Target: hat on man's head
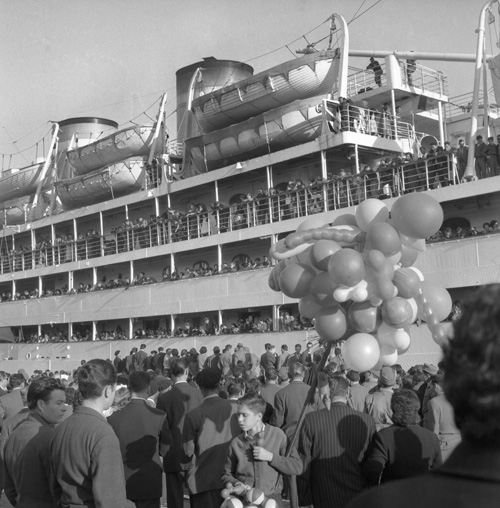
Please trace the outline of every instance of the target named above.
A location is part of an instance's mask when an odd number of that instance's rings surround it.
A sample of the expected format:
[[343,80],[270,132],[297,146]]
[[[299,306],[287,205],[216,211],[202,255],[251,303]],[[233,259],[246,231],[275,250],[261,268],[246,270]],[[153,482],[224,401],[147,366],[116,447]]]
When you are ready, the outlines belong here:
[[199,372],[196,377],[196,383],[201,387],[207,389],[214,389],[218,387],[221,379],[221,374],[219,370],[214,368],[206,368]]
[[438,368],[434,365],[425,363],[422,369],[422,371],[428,374],[433,376],[437,375],[438,371]]
[[244,347],[243,343],[238,343],[237,346],[239,348],[243,348]]
[[395,384],[396,378],[396,374],[393,368],[389,366],[383,366],[380,372],[379,381],[383,386],[388,386],[386,387],[392,386]]

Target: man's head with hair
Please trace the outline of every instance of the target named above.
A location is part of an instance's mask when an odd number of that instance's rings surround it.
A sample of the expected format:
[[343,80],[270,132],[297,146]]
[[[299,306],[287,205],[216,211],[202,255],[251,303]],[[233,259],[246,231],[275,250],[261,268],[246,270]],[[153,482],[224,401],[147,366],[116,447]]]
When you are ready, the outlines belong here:
[[453,407],[456,423],[465,439],[486,443],[490,445],[500,443],[500,284],[491,284],[480,289],[471,300],[464,302],[463,310],[460,318],[454,322],[454,336],[444,351],[443,367],[445,375],[443,387],[446,397]]
[[276,369],[271,367],[270,367],[266,369],[265,374],[265,379],[268,380],[274,381],[278,379],[278,373]]
[[29,409],[36,412],[45,420],[49,423],[55,424],[60,422],[66,410],[66,397],[65,390],[60,381],[56,379],[45,377],[41,377],[33,380],[28,389],[26,396]]
[[231,382],[230,382],[228,386],[227,387],[227,392],[230,398],[231,397],[239,397],[245,390],[245,383],[241,380],[235,380]]
[[398,389],[392,396],[391,401],[392,419],[395,424],[402,426],[416,425],[420,420],[419,412],[420,408],[420,402],[416,393],[410,389]]
[[302,379],[304,376],[305,372],[305,368],[303,364],[299,362],[295,362],[290,365],[288,371],[290,379]]
[[266,351],[270,351],[275,347],[272,344],[268,343],[266,343],[265,346]]
[[203,345],[200,349],[200,354],[204,354],[207,353],[207,348],[204,346]]
[[213,353],[216,354],[216,355],[220,353],[220,348],[217,346],[216,345],[213,349]]
[[360,381],[360,375],[357,371],[351,370],[347,372],[346,377],[350,382],[355,383]]
[[334,398],[339,399],[345,399],[347,400],[349,392],[349,384],[347,380],[343,377],[339,376],[333,376],[329,381],[330,395],[330,399],[333,400]]
[[177,359],[171,363],[170,367],[172,376],[177,377],[184,375],[186,370],[187,370],[189,365],[189,361],[186,357],[182,357],[178,359]]
[[10,385],[12,389],[15,388],[22,386],[26,381],[23,375],[18,373],[15,373],[10,376]]
[[281,346],[281,349],[283,352],[287,352],[288,350],[288,346],[285,344]]
[[61,383],[60,380],[46,377],[47,378],[39,378],[34,380],[30,385],[27,391],[27,398],[28,408],[32,410],[36,409],[38,400],[42,400],[47,403],[53,390],[60,390],[64,391],[64,388]]
[[143,371],[135,371],[130,373],[128,381],[128,388],[131,393],[140,393],[147,392],[149,388],[151,383],[151,379],[148,373]]
[[99,359],[95,359],[87,362],[78,369],[78,387],[83,399],[96,399],[100,397],[106,387],[116,385],[116,374],[113,366],[104,360]]
[[177,357],[179,356],[179,353],[178,349],[174,348],[171,351],[172,356]]
[[258,378],[254,378],[250,379],[247,379],[245,382],[246,389],[246,393],[251,394],[249,393],[259,394],[261,389],[262,389],[262,384]]
[[244,405],[248,407],[253,413],[260,413],[264,414],[266,409],[266,402],[261,396],[254,392],[250,392],[241,397],[238,401],[238,406],[242,406]]
[[197,374],[196,378],[196,382],[202,390],[206,390],[213,391],[218,389],[221,378],[221,374],[219,370],[214,368],[209,367],[202,370]]

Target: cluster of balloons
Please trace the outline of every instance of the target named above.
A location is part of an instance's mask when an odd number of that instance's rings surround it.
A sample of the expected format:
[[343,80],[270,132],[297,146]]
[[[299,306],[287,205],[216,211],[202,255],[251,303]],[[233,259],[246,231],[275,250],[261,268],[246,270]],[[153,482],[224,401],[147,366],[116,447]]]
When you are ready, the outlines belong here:
[[452,302],[448,290],[424,280],[423,274],[412,266],[425,247],[425,239],[438,231],[443,221],[443,212],[440,203],[426,193],[413,193],[398,198],[393,204],[391,210],[379,199],[367,199],[358,206],[355,214],[345,214],[337,218],[333,224],[324,224],[324,219],[313,217],[304,222],[292,233],[272,246],[270,255],[280,262],[272,269],[269,279],[271,289],[282,292],[289,297],[299,299],[299,313],[308,318],[314,318],[316,330],[323,339],[330,341],[346,339],[343,345],[343,355],[348,367],[361,372],[382,366],[395,364],[399,356],[408,350],[411,339],[408,327],[418,319],[426,322],[436,343],[443,346],[448,339],[447,330],[441,323],[451,312]]

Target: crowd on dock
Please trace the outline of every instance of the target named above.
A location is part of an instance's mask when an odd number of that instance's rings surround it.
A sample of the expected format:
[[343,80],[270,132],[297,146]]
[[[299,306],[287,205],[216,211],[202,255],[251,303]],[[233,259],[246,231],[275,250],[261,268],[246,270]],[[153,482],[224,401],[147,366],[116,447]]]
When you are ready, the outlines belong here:
[[432,498],[445,508],[480,499],[481,507],[496,507],[500,490],[500,478],[496,469],[500,455],[499,392],[500,346],[498,325],[500,284],[481,288],[465,305],[440,365],[416,365],[406,372],[397,364],[359,373],[345,365],[341,348],[324,343],[296,345],[293,353],[284,345],[279,353],[271,343],[259,357],[242,344],[217,348],[209,355],[206,348],[178,353],[175,349],[147,353],[145,344],[122,359],[118,350],[114,359],[85,361],[73,372],[37,371],[30,377],[23,371],[10,375],[0,371],[0,419],[4,493],[14,506],[84,506],[160,508],[163,489],[168,508],[183,508],[186,493],[192,508],[236,508],[257,501],[265,508],[282,507],[284,497],[292,506],[335,507],[384,506],[389,499],[408,507],[432,506]]

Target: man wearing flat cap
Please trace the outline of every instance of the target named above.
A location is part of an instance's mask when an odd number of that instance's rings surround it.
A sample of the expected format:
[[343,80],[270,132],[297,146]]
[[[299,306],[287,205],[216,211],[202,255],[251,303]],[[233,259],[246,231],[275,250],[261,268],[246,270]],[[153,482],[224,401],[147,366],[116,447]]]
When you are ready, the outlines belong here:
[[204,398],[201,405],[187,413],[184,424],[182,441],[186,458],[192,458],[191,466],[187,474],[187,482],[190,495],[191,508],[219,508],[222,500],[221,495],[221,476],[223,472],[227,453],[232,438],[237,436],[232,434],[230,424],[232,412],[232,406],[230,402],[219,397],[219,385],[221,378],[221,373],[219,369],[208,367],[197,374],[196,381]]
[[378,382],[378,387],[374,392],[367,395],[365,402],[364,412],[370,414],[375,421],[377,431],[393,424],[392,419],[391,400],[393,393],[393,387],[396,381],[396,374],[394,368],[385,365],[381,370]]

